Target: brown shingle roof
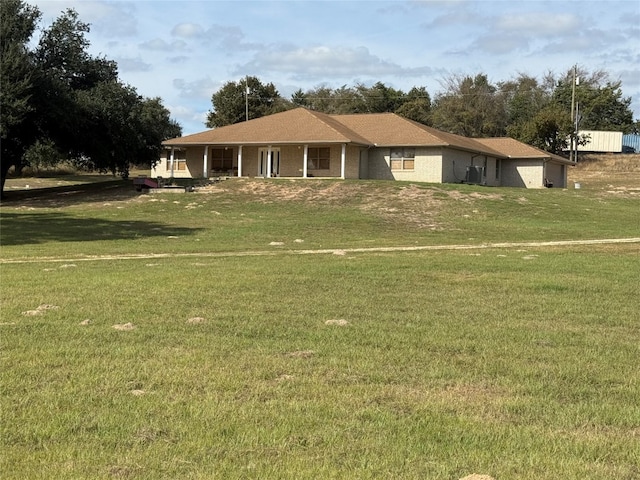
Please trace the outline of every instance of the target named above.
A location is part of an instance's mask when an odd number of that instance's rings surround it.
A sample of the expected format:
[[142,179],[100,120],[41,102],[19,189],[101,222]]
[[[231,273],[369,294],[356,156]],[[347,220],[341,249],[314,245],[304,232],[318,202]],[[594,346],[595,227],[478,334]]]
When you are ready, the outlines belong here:
[[474,139],[444,132],[404,118],[392,113],[335,115],[330,115],[301,108],[291,110],[227,126],[217,128],[163,142],[165,146],[212,145],[244,145],[346,143],[367,146],[420,146],[449,147],[494,156],[500,158],[548,158],[569,163],[564,158],[553,155],[510,138]]
[[487,138],[477,139],[475,140],[501,153],[507,158],[532,159],[550,159],[561,163],[572,164],[572,162],[560,156],[556,155],[550,153],[508,137],[501,137],[499,138]]
[[217,128],[163,142],[166,146],[179,146],[215,144],[227,145],[238,144],[286,144],[309,143],[352,143],[368,145],[368,141],[328,115],[301,108],[295,109],[227,126]]

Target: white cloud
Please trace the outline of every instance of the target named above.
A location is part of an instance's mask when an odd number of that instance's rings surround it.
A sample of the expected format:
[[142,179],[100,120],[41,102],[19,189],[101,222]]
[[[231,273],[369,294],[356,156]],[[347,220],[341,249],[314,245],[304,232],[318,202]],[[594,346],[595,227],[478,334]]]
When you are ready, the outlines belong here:
[[259,43],[249,43],[245,41],[246,37],[242,29],[236,26],[226,26],[214,24],[207,30],[206,34],[207,38],[217,43],[224,49],[225,53],[230,54],[241,51],[256,50],[263,48]]
[[288,45],[286,46],[272,47],[264,51],[257,53],[252,61],[236,69],[236,73],[242,73],[246,71],[251,73],[268,72],[286,73],[295,79],[324,78],[337,77],[351,78],[363,76],[410,75],[418,76],[433,73],[429,67],[408,68],[402,67],[395,63],[384,60],[370,53],[369,49],[365,47],[331,47],[324,45],[301,48]]
[[456,27],[464,26],[474,30],[476,30],[486,23],[476,12],[464,11],[456,11],[437,16],[432,21],[423,23],[422,26],[428,30],[440,30],[445,29],[448,27]]
[[[618,71],[618,77],[622,82],[624,86],[635,89],[640,88],[640,68],[636,68],[634,69],[626,69]],[[640,97],[638,97],[638,101],[640,102]],[[638,66],[638,63],[634,64]]]
[[97,32],[106,37],[113,37],[134,36],[138,33],[137,12],[136,2],[120,1],[88,0],[71,0],[65,1],[51,0],[41,1],[34,2],[43,13],[43,20],[47,23],[59,17],[64,10],[73,9],[78,12],[81,21],[90,24],[91,30]]
[[204,30],[202,26],[198,24],[192,23],[182,23],[175,25],[171,31],[171,35],[179,37],[186,38],[200,37],[204,34]]
[[512,13],[498,17],[494,23],[493,27],[504,32],[515,32],[520,35],[553,36],[566,35],[580,28],[580,22],[576,16],[572,14],[559,14],[551,13],[525,12],[518,14]]
[[190,59],[190,57],[185,55],[177,55],[179,56],[168,57],[167,60],[171,65],[187,63]]
[[153,65],[145,62],[139,57],[135,58],[117,58],[118,70],[121,72],[147,72],[152,70]]
[[140,44],[140,48],[148,50],[153,50],[157,51],[170,52],[182,51],[186,49],[187,45],[185,41],[180,40],[176,40],[169,43],[161,38],[157,38],[144,42]]
[[192,81],[187,81],[182,78],[175,78],[172,82],[173,87],[179,92],[179,96],[183,98],[200,99],[205,99],[210,100],[213,93],[219,89],[224,82],[216,82],[209,77],[205,77]]
[[176,120],[183,127],[183,135],[186,135],[199,132],[205,130],[208,110],[203,110],[182,104],[172,104],[168,105],[164,104],[169,111],[171,118]]
[[527,37],[514,34],[507,35],[494,33],[496,34],[485,35],[476,39],[470,48],[473,51],[480,51],[496,55],[520,52],[528,50],[529,45],[529,41]]
[[615,32],[597,29],[587,29],[572,33],[547,44],[542,50],[543,53],[565,54],[580,52],[587,54],[596,55],[596,52],[608,54],[612,48],[620,46],[627,39],[619,32]]

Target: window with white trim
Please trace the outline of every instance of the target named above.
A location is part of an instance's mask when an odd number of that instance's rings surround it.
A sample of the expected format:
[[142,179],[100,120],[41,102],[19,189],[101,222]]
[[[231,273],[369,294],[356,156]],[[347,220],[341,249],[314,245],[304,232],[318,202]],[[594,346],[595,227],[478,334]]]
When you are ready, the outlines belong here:
[[396,147],[390,149],[390,166],[392,171],[414,170],[415,162],[415,148],[408,148]]

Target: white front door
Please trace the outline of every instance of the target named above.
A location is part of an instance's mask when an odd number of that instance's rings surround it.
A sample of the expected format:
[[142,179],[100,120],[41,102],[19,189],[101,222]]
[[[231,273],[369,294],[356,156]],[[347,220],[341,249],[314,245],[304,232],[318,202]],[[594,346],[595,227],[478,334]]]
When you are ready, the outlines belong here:
[[279,176],[280,156],[280,148],[262,148],[259,149],[258,176],[264,177]]

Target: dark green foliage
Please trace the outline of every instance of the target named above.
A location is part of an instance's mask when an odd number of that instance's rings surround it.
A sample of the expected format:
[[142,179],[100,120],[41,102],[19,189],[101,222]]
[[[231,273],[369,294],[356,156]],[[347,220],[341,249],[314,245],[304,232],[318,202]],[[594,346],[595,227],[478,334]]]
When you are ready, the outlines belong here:
[[[264,84],[256,77],[249,76],[237,82],[227,82],[222,88],[212,95],[212,109],[208,114],[206,126],[212,128],[233,124],[250,119],[257,118],[286,110],[289,106],[280,95],[272,83]],[[247,116],[247,106],[248,108],[248,119]]]
[[393,112],[405,117],[428,125],[431,103],[429,95],[424,87],[415,87],[408,93],[387,86],[380,81],[369,87],[359,82],[353,88],[345,85],[335,89],[323,85],[304,92],[299,89],[291,96],[291,104],[296,107],[300,106],[325,113],[334,114],[378,113]]
[[80,109],[80,115],[86,120],[79,128],[79,141],[73,153],[73,160],[80,166],[105,172],[118,173],[124,177],[128,176],[128,165],[150,165],[159,160],[162,140],[180,135],[180,127],[169,118],[169,113],[162,105],[159,98],[145,99],[137,94],[133,87],[114,82],[98,83],[93,89],[78,92],[77,103]]
[[551,103],[535,113],[531,119],[522,125],[522,130],[515,137],[524,142],[539,148],[545,150],[555,153],[561,153],[568,145],[568,139],[572,129],[572,124],[569,113],[556,104]]
[[87,169],[116,173],[127,176],[131,164],[151,166],[160,157],[161,141],[182,134],[179,125],[170,119],[168,110],[162,106],[159,98],[149,99],[139,96],[134,87],[119,82],[116,63],[105,58],[93,57],[88,53],[89,42],[85,36],[89,31],[89,25],[80,21],[77,13],[70,9],[62,13],[49,28],[43,31],[36,47],[31,51],[29,45],[40,17],[39,11],[20,0],[2,1],[2,166],[2,187],[9,168],[14,165],[18,171],[26,162],[34,162],[41,166],[61,158],[70,160]]
[[[264,85],[255,77],[228,83],[212,97],[214,109],[209,113],[207,127],[218,127],[246,120],[245,92],[247,81],[250,87],[249,102],[249,118],[255,118],[289,108],[302,107],[329,114],[347,114],[392,112],[409,119],[449,132],[470,137],[495,137],[508,136],[553,153],[562,153],[573,130],[571,118],[571,86],[573,70],[559,79],[551,74],[546,74],[541,80],[521,73],[512,80],[492,84],[484,72],[473,76],[452,76],[443,80],[444,92],[438,95],[433,102],[425,87],[414,87],[407,93],[378,82],[370,87],[360,83],[352,87],[345,85],[335,89],[323,84],[307,91],[297,89],[288,101],[281,98],[272,84]],[[610,82],[604,72],[587,73],[582,71],[578,74],[585,79],[577,89],[576,100],[580,107],[580,129],[607,130],[620,130],[629,134],[639,127],[632,122],[631,98],[622,98],[620,82]]]
[[[583,70],[578,70],[577,75],[580,81],[576,87],[575,98],[578,109],[579,129],[588,130],[616,130],[630,133],[633,127],[633,116],[630,108],[631,98],[623,98],[620,81],[612,82],[605,71],[597,71],[591,74]],[[573,72],[568,72],[563,78],[559,79],[553,93],[553,100],[564,107],[570,109],[572,92]]]
[[33,59],[26,46],[33,34],[41,13],[34,7],[27,6],[20,0],[3,0],[0,4],[0,72],[1,76],[0,103],[2,112],[0,116],[1,160],[0,168],[1,178],[0,188],[3,190],[8,168],[12,165],[20,166],[22,155],[35,138],[34,132],[22,126],[28,114],[33,110],[32,97],[34,90],[34,78],[37,74]]
[[447,81],[446,91],[435,99],[432,118],[435,127],[445,131],[469,137],[505,136],[506,127],[505,111],[503,97],[496,86],[490,83],[486,75],[480,73],[474,77],[451,76]]
[[[430,117],[434,126],[442,130],[472,137],[501,136],[507,135],[534,146],[555,153],[562,153],[574,128],[571,116],[573,69],[559,79],[548,73],[542,80],[522,74],[514,79],[493,86],[484,74],[462,77],[454,76],[444,81],[446,91],[436,98]],[[578,129],[583,130],[614,130],[629,133],[633,130],[632,112],[629,107],[632,99],[622,97],[620,82],[610,82],[607,74],[601,71],[590,74],[584,71],[577,71],[581,81],[576,88],[575,99],[578,108]]]
[[426,125],[431,125],[431,99],[425,87],[413,87],[406,96],[406,101],[394,112],[399,115]]

